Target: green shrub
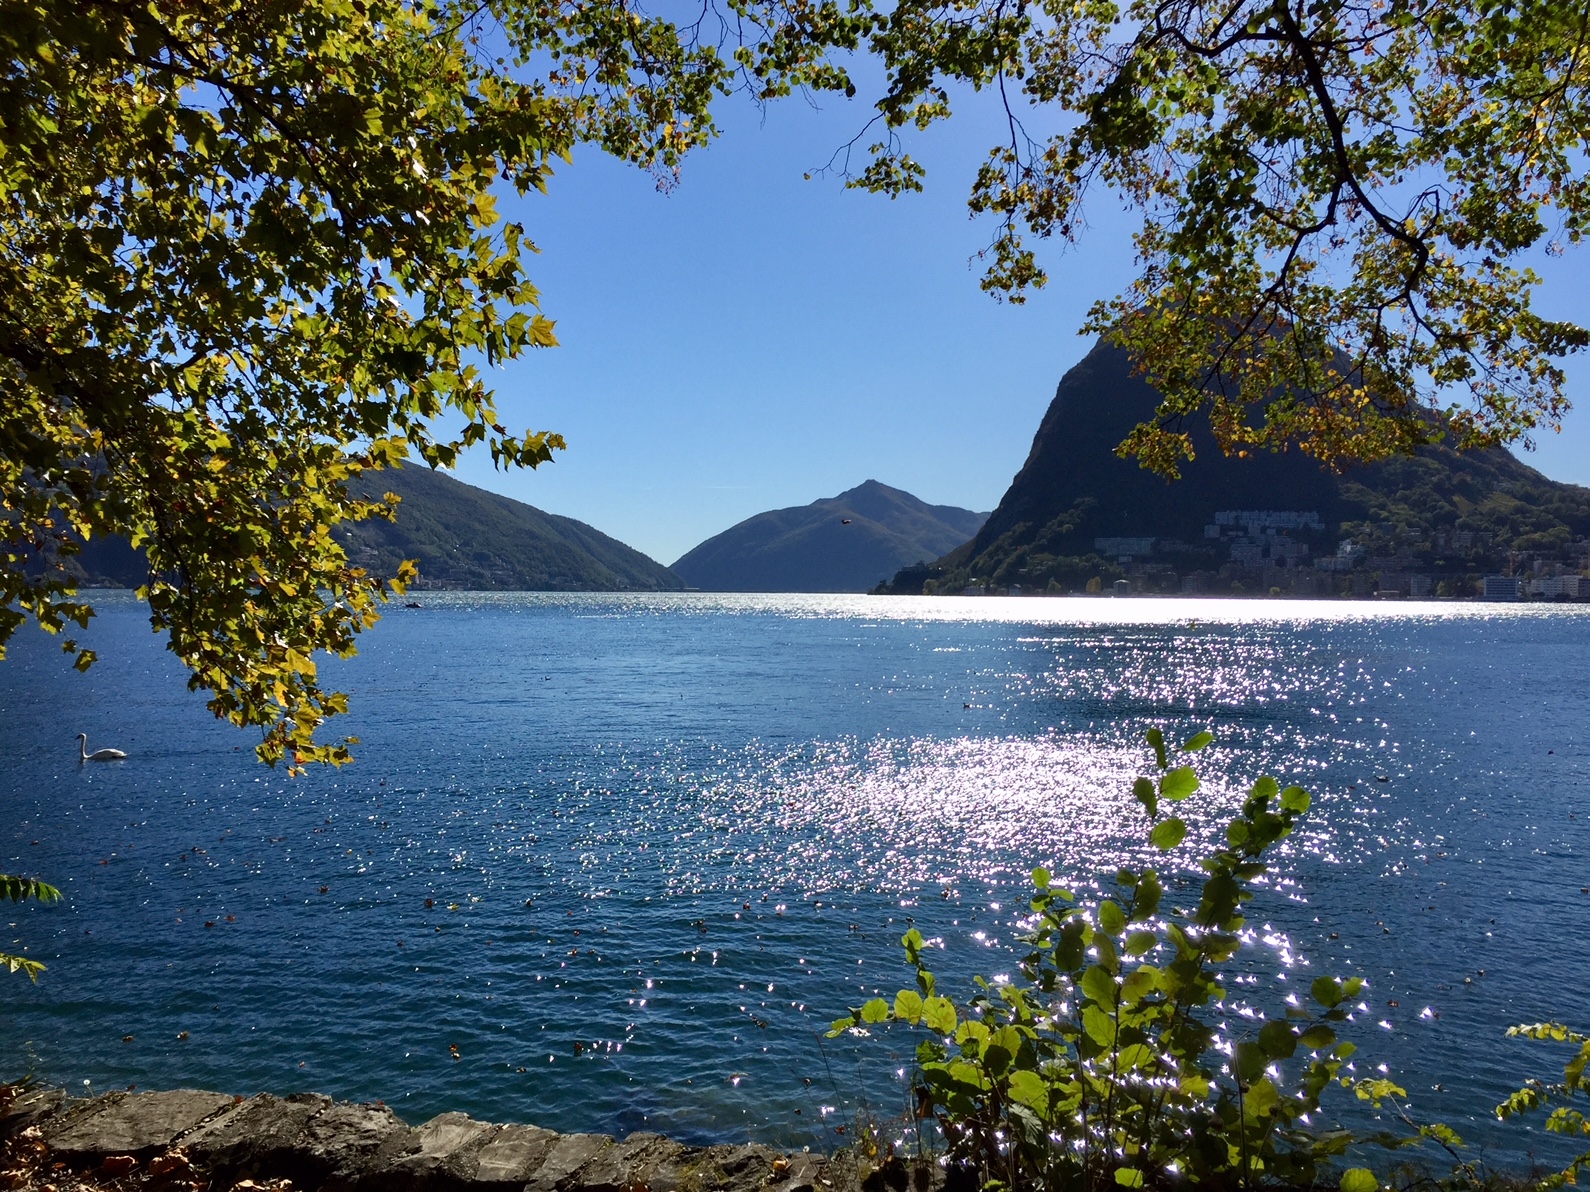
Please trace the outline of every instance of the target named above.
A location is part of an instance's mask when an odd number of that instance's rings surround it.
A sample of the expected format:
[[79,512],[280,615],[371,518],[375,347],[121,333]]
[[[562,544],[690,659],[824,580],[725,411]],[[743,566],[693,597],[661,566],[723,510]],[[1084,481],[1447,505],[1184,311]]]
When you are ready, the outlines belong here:
[[[834,1023],[830,1036],[892,1022],[924,1033],[916,1052],[918,1113],[937,1122],[950,1162],[974,1173],[985,1187],[1103,1190],[1191,1182],[1249,1186],[1261,1182],[1308,1186],[1355,1141],[1350,1132],[1311,1125],[1322,1095],[1332,1083],[1350,1084],[1367,1101],[1402,1093],[1389,1080],[1349,1081],[1341,1073],[1355,1046],[1336,1035],[1363,981],[1322,976],[1311,984],[1312,1009],[1295,1004],[1235,1035],[1216,1025],[1227,993],[1222,976],[1242,947],[1245,905],[1267,867],[1264,856],[1290,834],[1311,800],[1304,790],[1265,776],[1252,785],[1239,814],[1225,826],[1225,846],[1200,861],[1205,874],[1196,906],[1180,908],[1153,868],[1118,870],[1115,896],[1084,904],[1037,869],[1020,982],[992,984],[979,976],[977,995],[961,1007],[942,994],[924,962],[925,942],[914,928],[901,939],[917,983],[890,1002],[876,998]],[[1185,756],[1174,756],[1158,730],[1148,731],[1156,772],[1136,780],[1132,791],[1147,815],[1150,841],[1163,852],[1181,848],[1189,828],[1182,819],[1162,813],[1198,792],[1200,781]],[[1340,1177],[1343,1190],[1372,1192],[1378,1181],[1367,1169],[1353,1168]],[[1202,731],[1175,753],[1194,755],[1213,740]]]
[[[1555,1103],[1545,1123],[1545,1129],[1553,1133],[1590,1138],[1590,1121],[1574,1101],[1581,1095],[1590,1095],[1590,1081],[1585,1073],[1590,1061],[1590,1037],[1555,1022],[1516,1025],[1508,1029],[1507,1036],[1576,1045],[1578,1049],[1565,1064],[1563,1080],[1552,1085],[1532,1079],[1496,1108],[1497,1116],[1504,1120]],[[1590,1172],[1590,1149],[1573,1159],[1564,1169],[1545,1178],[1540,1187],[1551,1188],[1577,1183],[1580,1172]]]

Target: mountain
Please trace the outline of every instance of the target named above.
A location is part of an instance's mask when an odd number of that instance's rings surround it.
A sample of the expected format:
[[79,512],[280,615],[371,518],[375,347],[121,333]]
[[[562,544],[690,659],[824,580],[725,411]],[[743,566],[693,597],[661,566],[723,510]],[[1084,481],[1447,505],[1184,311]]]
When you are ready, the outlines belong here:
[[[685,584],[666,567],[584,523],[470,486],[446,475],[416,466],[365,474],[353,487],[358,495],[375,498],[390,490],[402,497],[395,523],[377,520],[344,524],[335,531],[353,562],[375,574],[391,575],[402,559],[418,558],[421,576],[415,587],[437,589],[590,591],[681,590]],[[83,587],[135,587],[147,581],[147,565],[143,555],[118,537],[88,541],[80,554],[62,562]]]
[[1114,452],[1135,424],[1153,417],[1159,394],[1131,369],[1126,353],[1101,342],[1061,380],[1020,472],[975,538],[927,567],[904,569],[884,590],[903,592],[1013,586],[1064,591],[1126,578],[1135,591],[1285,591],[1315,594],[1392,590],[1467,593],[1483,572],[1527,568],[1541,574],[1579,570],[1590,547],[1590,489],[1552,481],[1503,450],[1458,453],[1445,446],[1423,448],[1415,455],[1333,474],[1299,452],[1264,453],[1241,459],[1221,454],[1206,426],[1193,429],[1196,454],[1178,481],[1167,481]]
[[418,558],[421,588],[580,591],[681,590],[685,582],[661,564],[586,524],[475,487],[421,466],[364,474],[354,488],[360,495],[377,496],[389,490],[402,497],[395,523],[377,520],[345,524],[337,531],[352,561],[376,574],[390,574],[402,558]]
[[835,497],[756,515],[696,546],[673,564],[672,570],[691,586],[714,591],[807,592],[864,592],[903,566],[939,556],[973,537],[987,515],[954,507],[928,505],[908,493],[870,480]]

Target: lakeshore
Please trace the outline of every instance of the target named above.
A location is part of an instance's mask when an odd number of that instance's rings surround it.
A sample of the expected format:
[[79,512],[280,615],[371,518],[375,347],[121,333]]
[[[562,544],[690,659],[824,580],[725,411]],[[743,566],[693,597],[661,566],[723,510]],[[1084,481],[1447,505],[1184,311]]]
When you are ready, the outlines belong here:
[[[383,1103],[339,1102],[320,1094],[237,1096],[205,1091],[115,1092],[74,1100],[58,1089],[28,1089],[8,1103],[0,1097],[0,1146],[5,1147],[6,1189],[58,1187],[68,1180],[87,1186],[267,1189],[316,1189],[325,1192],[759,1192],[879,1192],[907,1187],[907,1168],[901,1162],[869,1163],[847,1150],[831,1156],[751,1144],[690,1147],[652,1132],[635,1132],[622,1139],[595,1133],[561,1134],[532,1125],[484,1123],[452,1111],[410,1127]],[[913,1192],[928,1192],[945,1184],[942,1171],[931,1163],[916,1163],[910,1170]]]

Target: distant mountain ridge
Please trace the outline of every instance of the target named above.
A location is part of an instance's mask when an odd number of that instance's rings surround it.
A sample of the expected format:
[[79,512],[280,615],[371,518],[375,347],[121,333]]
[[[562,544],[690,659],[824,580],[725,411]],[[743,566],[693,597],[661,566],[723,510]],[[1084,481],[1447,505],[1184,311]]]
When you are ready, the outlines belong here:
[[395,523],[374,519],[340,526],[337,532],[354,563],[378,574],[389,574],[403,558],[417,558],[420,570],[419,587],[476,590],[613,591],[663,591],[684,589],[684,581],[663,565],[586,524],[486,491],[425,467],[410,466],[362,475],[352,488],[361,495],[376,497],[389,490],[402,497]]
[[[476,487],[419,465],[362,474],[352,487],[357,495],[376,499],[389,490],[402,497],[395,523],[378,520],[342,524],[334,532],[354,564],[378,575],[392,575],[402,559],[419,559],[419,589],[590,591],[682,591],[684,582],[663,565],[588,525]],[[96,539],[84,544],[80,554],[61,561],[64,570],[85,587],[136,587],[148,581],[147,559],[120,537]]]
[[[1261,453],[1242,459],[1222,454],[1206,425],[1192,427],[1196,458],[1184,466],[1182,479],[1171,483],[1114,453],[1134,425],[1153,417],[1160,395],[1132,368],[1126,352],[1100,342],[1063,377],[1034,438],[1029,455],[994,512],[973,539],[924,568],[905,568],[885,589],[897,592],[957,591],[964,588],[1076,590],[1094,580],[1128,579],[1133,591],[1280,591],[1313,594],[1438,591],[1449,580],[1449,595],[1470,594],[1479,575],[1527,564],[1541,574],[1578,573],[1590,544],[1590,489],[1551,480],[1504,450],[1459,453],[1441,445],[1335,476],[1301,452]],[[1317,519],[1276,517],[1259,529],[1265,513],[1318,514]]]
[[699,544],[672,564],[672,571],[693,587],[712,591],[819,592],[861,592],[869,590],[903,566],[940,556],[974,536],[988,515],[950,506],[932,506],[901,490],[870,480],[837,496],[756,515]]

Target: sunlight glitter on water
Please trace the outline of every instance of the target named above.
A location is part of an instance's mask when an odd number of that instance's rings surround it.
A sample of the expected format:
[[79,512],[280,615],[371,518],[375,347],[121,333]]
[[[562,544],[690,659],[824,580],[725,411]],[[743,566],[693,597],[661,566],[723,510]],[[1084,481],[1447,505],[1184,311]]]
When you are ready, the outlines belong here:
[[[567,849],[578,856],[579,867],[561,869],[569,889],[608,896],[633,887],[643,870],[662,874],[670,896],[769,891],[795,898],[886,892],[907,896],[997,897],[1000,887],[1025,887],[1035,864],[1082,885],[1123,863],[1194,872],[1195,847],[1167,859],[1147,844],[1145,812],[1130,796],[1131,780],[1150,769],[1143,745],[1118,732],[1048,733],[1036,737],[878,738],[775,750],[754,743],[705,770],[691,767],[683,755],[613,759],[605,769],[586,771],[559,800],[560,814],[577,832]],[[1367,853],[1388,829],[1364,786],[1338,787],[1320,793],[1316,813],[1278,853],[1282,858],[1302,853],[1337,862]],[[1195,843],[1215,847],[1224,823],[1261,772],[1216,753],[1204,756],[1204,794],[1180,808]],[[504,825],[508,837],[520,831],[515,818]],[[528,851],[510,841],[506,853]]]
[[1279,623],[1296,625],[1341,622],[1429,620],[1507,620],[1539,617],[1590,616],[1590,607],[1531,603],[1460,601],[1398,601],[1128,596],[1011,597],[1007,596],[885,596],[830,594],[701,592],[605,594],[427,592],[424,600],[440,608],[503,609],[567,608],[573,601],[583,618],[614,618],[638,615],[750,615],[771,613],[787,619],[838,618],[867,620],[1052,625],[1241,625]]
[[[1046,737],[846,742],[748,760],[760,763],[753,778],[702,791],[703,809],[739,825],[736,855],[718,880],[820,893],[833,890],[890,889],[1026,880],[1030,856],[1084,868],[1111,854],[1120,832],[1114,826],[1127,808],[1134,751],[1102,743]],[[676,865],[670,879],[683,888],[698,888],[709,879],[700,848],[675,849]],[[686,821],[698,813],[681,808]]]

